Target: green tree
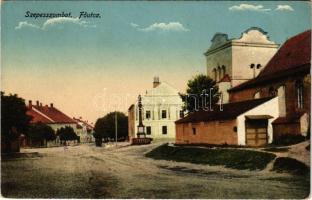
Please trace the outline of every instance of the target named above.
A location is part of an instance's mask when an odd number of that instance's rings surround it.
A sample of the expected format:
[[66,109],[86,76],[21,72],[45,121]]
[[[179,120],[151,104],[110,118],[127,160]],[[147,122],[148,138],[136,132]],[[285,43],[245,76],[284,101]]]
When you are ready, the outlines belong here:
[[189,112],[193,112],[198,110],[202,110],[214,105],[218,102],[219,98],[218,86],[217,86],[215,81],[206,75],[200,74],[198,75],[197,75],[192,79],[188,81],[187,86],[186,94],[180,94],[181,98],[184,103],[184,110],[186,110]]
[[61,141],[74,140],[79,140],[79,136],[77,136],[77,135],[72,127],[68,126],[64,126],[66,127],[61,127],[61,128],[57,130],[56,135],[59,136],[59,137]]
[[27,108],[25,104],[25,100],[17,96],[17,94],[11,95],[13,94],[7,95],[5,95],[4,92],[1,92],[1,139],[7,142],[14,140],[15,140],[19,137],[21,133],[26,133],[28,129],[32,117],[26,114],[27,110]]
[[100,139],[105,138],[103,139],[111,138],[115,138],[115,117],[117,114],[117,125],[118,139],[126,138],[128,135],[128,118],[124,113],[120,112],[114,113],[116,112],[111,112],[109,113],[103,117],[98,119],[97,120],[95,124],[94,132],[93,136],[97,139],[97,138]]
[[41,123],[39,123],[31,125],[28,131],[27,137],[31,139],[38,140],[45,140],[49,141],[54,140],[56,139],[55,132],[51,127],[45,124]]

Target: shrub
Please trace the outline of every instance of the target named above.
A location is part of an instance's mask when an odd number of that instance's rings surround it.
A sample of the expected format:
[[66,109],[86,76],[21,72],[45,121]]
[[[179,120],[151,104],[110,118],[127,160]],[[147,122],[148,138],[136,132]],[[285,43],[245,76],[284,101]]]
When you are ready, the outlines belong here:
[[262,149],[265,151],[274,152],[286,152],[291,148],[285,147],[278,148],[274,147],[271,147],[269,148]]
[[55,135],[55,131],[49,126],[45,124],[41,123],[37,123],[30,126],[27,135],[27,137],[33,140],[44,140],[44,139],[48,141],[51,140],[55,140],[56,136]]
[[60,138],[60,140],[66,140],[64,141],[71,140],[79,140],[79,138],[74,131],[74,129],[73,128],[69,126],[64,126],[66,127],[61,127],[61,128],[57,130],[57,134]]
[[273,170],[277,172],[285,172],[298,175],[308,175],[310,172],[310,170],[308,166],[307,166],[303,163],[295,159],[290,158],[286,157],[279,157],[281,158],[277,158],[274,163]]

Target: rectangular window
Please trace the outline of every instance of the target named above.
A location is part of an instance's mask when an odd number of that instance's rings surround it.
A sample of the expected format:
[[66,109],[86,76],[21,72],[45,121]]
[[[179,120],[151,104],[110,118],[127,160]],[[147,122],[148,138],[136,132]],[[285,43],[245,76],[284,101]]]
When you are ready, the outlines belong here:
[[152,127],[148,126],[146,128],[146,133],[147,135],[151,135],[151,128]]
[[162,110],[162,116],[161,114],[162,118],[163,119],[167,118],[167,115],[166,110]]
[[304,102],[303,103],[304,98],[302,97],[304,97],[303,93],[304,85],[303,87],[303,82],[301,81],[297,81],[296,84],[297,100],[297,104],[298,108],[303,108]]
[[196,128],[192,128],[192,131],[193,135],[196,135]]
[[162,126],[162,134],[165,134],[163,135],[167,134],[167,126]]
[[146,111],[146,119],[150,119],[151,117],[151,111]]

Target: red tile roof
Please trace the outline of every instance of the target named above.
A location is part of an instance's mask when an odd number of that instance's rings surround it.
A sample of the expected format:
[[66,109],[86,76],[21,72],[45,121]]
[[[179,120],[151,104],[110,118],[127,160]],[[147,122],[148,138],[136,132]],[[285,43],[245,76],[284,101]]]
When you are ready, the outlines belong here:
[[224,77],[218,82],[231,82],[231,79],[227,73],[225,76],[224,74]]
[[241,114],[265,102],[273,98],[271,97],[268,98],[256,99],[244,101],[225,104],[223,104],[223,109],[224,110],[220,111],[220,106],[216,105],[213,110],[214,111],[199,111],[192,113],[191,113],[185,117],[175,122],[177,124],[182,123],[186,123],[193,122],[191,123],[219,120],[225,120],[234,119]]
[[33,106],[45,115],[52,119],[54,122],[59,123],[76,123],[76,121],[71,118],[54,107],[50,107],[46,105],[47,106]]
[[76,122],[80,122],[80,123],[84,124],[84,127],[85,125],[88,130],[93,130],[94,127],[86,121],[83,120],[78,118],[73,118]]
[[32,109],[28,109],[26,114],[32,117],[31,123],[39,123],[39,122],[47,124],[45,123],[52,123],[54,122],[44,116],[40,114]]
[[273,80],[277,78],[277,77],[281,77],[286,76],[293,73],[302,72],[306,72],[310,70],[311,60],[311,30],[308,30],[293,37],[287,40],[278,51],[271,59],[266,66],[255,79],[248,81],[230,89],[229,91],[234,91],[239,90],[250,87],[256,84],[262,83],[269,80]]
[[303,112],[299,112],[295,113],[290,113],[290,115],[285,117],[279,117],[272,122],[272,124],[280,124],[295,123],[299,123],[300,121],[300,117],[305,113]]
[[28,111],[29,115],[33,116],[33,120],[30,122],[34,123],[38,122],[47,123],[76,123],[76,121],[69,117],[65,114],[54,107],[44,106],[33,105],[28,107]]

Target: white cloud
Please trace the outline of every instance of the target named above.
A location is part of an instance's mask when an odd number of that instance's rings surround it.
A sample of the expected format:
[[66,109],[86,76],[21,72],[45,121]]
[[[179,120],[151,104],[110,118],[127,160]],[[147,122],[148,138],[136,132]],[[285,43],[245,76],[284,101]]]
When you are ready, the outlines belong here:
[[278,5],[276,9],[274,10],[279,11],[294,11],[294,10],[291,6],[287,5]]
[[49,19],[45,22],[44,23],[42,27],[42,29],[46,29],[47,27],[52,26],[59,24],[63,24],[70,23],[79,25],[85,27],[95,27],[95,25],[91,25],[87,22],[83,20],[81,20],[78,18],[61,17],[57,17],[59,18],[53,18]]
[[268,8],[266,8],[265,9],[263,5],[259,5],[245,4],[241,4],[239,5],[235,5],[231,7],[229,7],[229,10],[234,11],[255,11],[266,12],[272,10]]
[[22,21],[24,22],[19,22],[19,23],[15,28],[16,30],[28,27],[31,28],[40,29],[40,27],[36,25],[29,23],[26,21]]
[[156,30],[163,31],[181,31],[186,32],[184,31],[189,31],[189,29],[185,28],[181,23],[177,22],[171,22],[167,23],[155,23],[145,28],[139,29],[139,30],[147,32],[152,31],[158,31]]
[[40,26],[29,23],[27,21],[21,22],[14,28],[16,29],[20,29],[26,27],[34,28],[38,29],[45,30],[49,27],[51,27],[60,24],[65,24],[69,23],[74,24],[81,26],[85,28],[92,27],[90,28],[94,28],[97,26],[90,24],[90,23],[83,20],[81,20],[78,18],[60,17],[56,18],[52,18],[45,21],[41,27]]
[[139,26],[138,24],[134,23],[130,23],[131,26],[135,28]]

